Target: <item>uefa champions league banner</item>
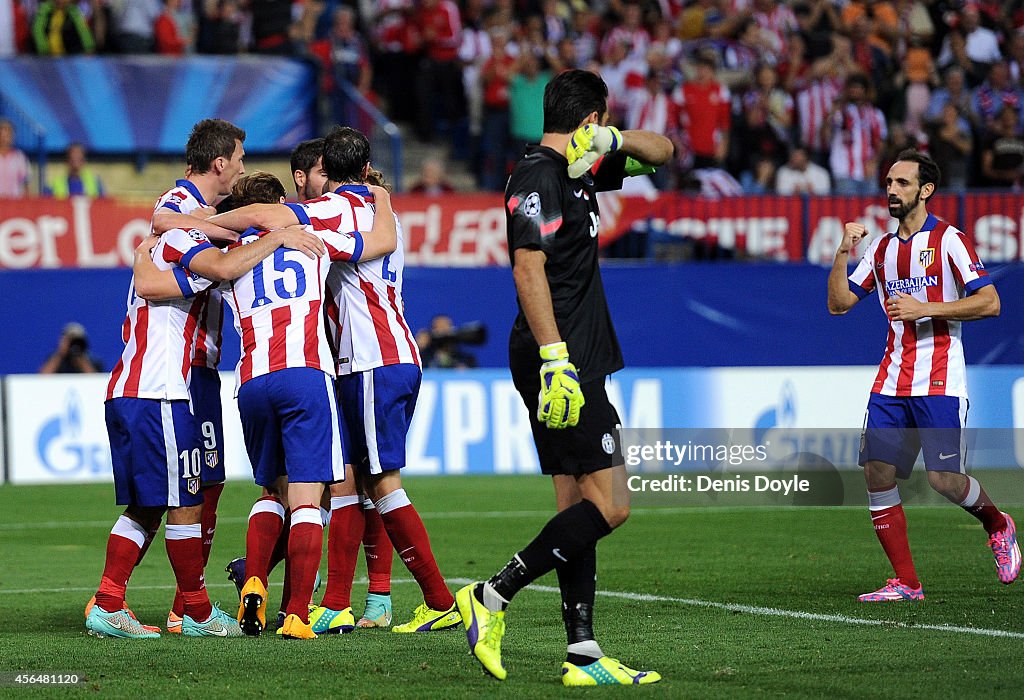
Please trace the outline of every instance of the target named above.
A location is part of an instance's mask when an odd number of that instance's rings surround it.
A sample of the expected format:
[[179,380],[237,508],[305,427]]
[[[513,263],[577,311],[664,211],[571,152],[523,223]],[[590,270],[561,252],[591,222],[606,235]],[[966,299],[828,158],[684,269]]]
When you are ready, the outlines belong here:
[[[651,467],[641,448],[665,449],[666,436],[686,435],[689,443],[726,441],[755,450],[763,448],[770,457],[812,453],[841,469],[855,469],[861,424],[875,367],[806,367],[798,368],[638,369],[619,371],[608,384],[608,392],[623,421],[623,448],[632,471],[643,472]],[[498,370],[426,371],[408,441],[408,474],[431,475],[539,473],[526,412],[507,372]],[[106,376],[13,376],[5,377],[7,479],[15,484],[110,482],[111,466],[103,414]],[[1012,468],[1024,467],[1024,430],[1024,366],[984,367],[969,367],[968,380],[974,397],[968,416],[968,426],[985,435],[973,466]],[[225,462],[229,479],[251,479],[233,394],[234,378],[224,373],[222,386],[225,426]]]
[[[854,252],[854,260],[875,236],[896,229],[881,198],[855,197],[820,197],[812,198],[763,196],[724,200],[712,200],[667,192],[653,198],[601,193],[601,241],[604,246],[632,231],[645,234],[652,247],[679,242],[729,252],[737,258],[795,262],[803,261],[830,266],[846,221],[859,221],[867,227],[868,236]],[[0,269],[67,268],[110,268],[130,266],[135,246],[148,233],[152,207],[106,199],[75,198],[68,202],[49,199],[0,200]],[[504,210],[501,197],[491,194],[453,194],[436,197],[398,194],[393,203],[404,228],[407,265],[425,267],[486,267],[508,265]],[[962,195],[935,195],[930,208],[965,231],[986,263],[1017,261],[1024,255],[1024,193],[974,193]]]

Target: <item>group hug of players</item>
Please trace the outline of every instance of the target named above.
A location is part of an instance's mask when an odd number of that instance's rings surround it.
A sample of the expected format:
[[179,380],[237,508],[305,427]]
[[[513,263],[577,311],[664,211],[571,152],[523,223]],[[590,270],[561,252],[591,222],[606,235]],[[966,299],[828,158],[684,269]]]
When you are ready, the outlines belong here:
[[[277,634],[295,639],[391,624],[390,573],[393,546],[422,589],[424,601],[396,632],[423,632],[454,627],[462,622],[454,599],[436,565],[424,525],[402,487],[398,470],[405,465],[405,441],[421,379],[419,353],[403,316],[401,231],[379,172],[371,170],[369,140],[354,128],[336,127],[328,136],[299,144],[292,156],[293,178],[300,204],[285,203],[285,187],[269,173],[244,174],[244,131],[224,120],[208,119],[195,124],[187,144],[185,176],[156,201],[151,236],[137,250],[122,333],[126,348],[110,376],[105,407],[118,505],[128,506],[110,531],[101,583],[86,610],[86,628],[95,637],[158,638],[160,628],[140,623],[124,601],[129,577],[146,553],[165,515],[166,550],[178,585],[166,629],[187,636],[257,636],[266,628],[268,574],[281,560],[287,564]],[[237,616],[211,605],[204,582],[224,479],[219,364],[224,301],[230,305],[243,348],[236,372],[236,393],[246,448],[261,495],[249,514],[245,556],[227,567],[241,594]],[[349,597],[361,542],[367,555],[370,588],[362,618],[356,623]],[[320,606],[310,604],[317,584],[325,527],[328,531],[328,580]]]

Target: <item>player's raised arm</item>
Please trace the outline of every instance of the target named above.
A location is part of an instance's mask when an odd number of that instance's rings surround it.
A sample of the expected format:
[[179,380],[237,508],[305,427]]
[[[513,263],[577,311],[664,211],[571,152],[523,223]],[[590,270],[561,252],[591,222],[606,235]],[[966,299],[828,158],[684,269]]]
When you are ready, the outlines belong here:
[[149,236],[141,242],[135,251],[133,266],[133,281],[136,295],[148,301],[159,301],[192,296],[195,292],[188,279],[183,278],[189,274],[183,268],[175,268],[171,270],[160,270],[152,259],[152,250],[160,240],[158,236]]
[[294,225],[272,231],[262,236],[255,242],[234,247],[225,253],[208,248],[194,255],[186,266],[190,270],[208,279],[218,281],[235,279],[249,271],[257,264],[280,246],[298,250],[311,258],[318,257],[326,252],[323,242],[316,236],[307,232],[299,225]]
[[210,221],[215,224],[234,231],[244,231],[249,228],[254,228],[267,231],[293,225],[301,222],[296,214],[289,206],[282,204],[255,203],[213,216]]
[[848,276],[849,255],[854,246],[866,235],[866,229],[864,225],[859,223],[847,223],[844,228],[844,235],[836,253],[828,281],[828,309],[831,315],[842,315],[851,309],[862,297],[851,290],[851,282]]
[[203,231],[211,240],[230,243],[238,240],[238,232],[219,225],[209,220],[210,215],[216,211],[212,206],[198,209],[189,214],[183,214],[166,205],[157,208],[152,218],[152,230],[158,236],[170,230],[178,228],[186,230],[193,229]]

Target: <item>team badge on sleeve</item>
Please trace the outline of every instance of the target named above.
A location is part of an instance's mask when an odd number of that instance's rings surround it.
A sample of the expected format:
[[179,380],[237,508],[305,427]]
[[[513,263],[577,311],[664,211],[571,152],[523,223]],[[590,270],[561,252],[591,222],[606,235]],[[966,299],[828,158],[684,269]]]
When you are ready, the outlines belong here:
[[530,218],[537,218],[541,212],[541,202],[539,192],[533,192],[528,195],[523,204],[523,211],[526,216]]

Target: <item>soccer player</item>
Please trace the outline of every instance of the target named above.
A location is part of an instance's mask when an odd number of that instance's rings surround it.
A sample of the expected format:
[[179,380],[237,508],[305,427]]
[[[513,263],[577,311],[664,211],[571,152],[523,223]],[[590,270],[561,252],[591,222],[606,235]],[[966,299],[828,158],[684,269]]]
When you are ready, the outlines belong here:
[[[359,260],[363,254],[373,257],[395,250],[396,226],[386,192],[376,200],[383,214],[365,238],[356,230],[343,234],[329,227],[334,223],[316,218],[308,225],[326,246],[328,255],[311,261],[281,250],[233,282],[225,292],[241,337],[243,354],[236,371],[238,400],[246,445],[257,483],[272,494],[258,501],[250,518],[250,527],[265,531],[266,537],[247,537],[246,580],[237,617],[244,633],[258,636],[265,626],[268,563],[284,520],[284,508],[275,492],[280,476],[288,475],[287,497],[291,512],[288,553],[291,594],[285,606],[286,618],[278,633],[288,638],[307,639],[316,638],[308,622],[308,606],[320,560],[323,528],[319,508],[323,485],[343,478],[343,445],[334,385],[334,365],[326,335],[323,310],[326,272],[332,260]],[[235,204],[285,199],[283,186],[271,174],[259,173],[240,179],[231,196]],[[243,249],[264,234],[248,230],[240,242]]]
[[625,521],[630,511],[624,461],[616,437],[620,421],[604,390],[605,377],[624,366],[600,278],[598,235],[600,219],[596,191],[620,188],[625,174],[639,164],[661,165],[671,157],[673,148],[668,138],[646,131],[625,131],[606,126],[608,89],[599,75],[572,69],[557,76],[546,86],[543,105],[545,130],[540,145],[530,146],[513,170],[505,192],[508,245],[520,309],[509,339],[510,372],[528,410],[542,472],[552,476],[558,511],[535,538],[488,581],[469,584],[456,595],[472,652],[488,672],[500,680],[506,677],[500,650],[506,607],[517,592],[552,569],[557,569],[568,648],[561,679],[565,685],[644,684],[660,681],[659,673],[636,671],[606,656],[594,638],[592,619],[595,590],[597,541]]
[[843,314],[874,290],[889,319],[888,344],[869,396],[859,460],[865,471],[871,517],[876,534],[896,573],[881,589],[858,596],[864,602],[923,600],[924,593],[913,563],[907,537],[907,526],[896,478],[908,478],[922,448],[930,486],[979,520],[986,530],[1000,581],[1007,585],[1017,578],[1021,562],[1013,518],[996,507],[977,480],[965,473],[966,458],[964,437],[968,404],[965,364],[961,340],[961,322],[997,316],[1000,310],[1000,297],[968,238],[961,231],[927,212],[927,202],[936,190],[941,171],[929,156],[905,149],[885,177],[890,215],[898,221],[898,229],[871,241],[855,271],[847,278],[849,251],[867,234],[863,223],[847,223],[828,280],[828,307],[831,314]]
[[[309,244],[305,231],[278,231],[257,244],[222,255],[201,231],[174,229],[142,246],[152,248],[156,259],[149,264],[170,274],[180,298],[168,301],[147,300],[152,291],[144,281],[132,279],[122,333],[126,348],[110,376],[105,407],[118,504],[128,506],[111,531],[101,585],[87,614],[86,627],[94,635],[139,638],[158,636],[158,628],[141,626],[125,608],[124,595],[129,577],[144,553],[165,512],[167,549],[178,587],[184,599],[181,632],[189,636],[237,636],[241,633],[235,620],[211,604],[205,589],[201,521],[201,435],[190,409],[188,385],[201,302],[194,297],[211,282],[242,274],[285,242],[300,247]],[[201,271],[207,280],[196,279],[188,270]]]
[[[436,563],[424,525],[401,484],[400,471],[406,464],[406,439],[421,381],[420,356],[403,313],[402,289],[404,256],[399,226],[399,243],[394,252],[378,260],[334,265],[327,280],[338,310],[334,325],[339,377],[338,392],[349,440],[351,463],[357,470],[361,487],[375,506],[369,510],[352,481],[332,485],[328,585],[320,607],[311,614],[315,630],[348,632],[354,624],[349,598],[360,540],[364,538],[365,524],[379,517],[385,533],[371,553],[388,559],[386,573],[367,548],[370,588],[363,626],[384,626],[390,616],[390,563],[392,542],[423,592],[424,602],[416,608],[410,621],[392,628],[397,633],[428,632],[456,627],[460,621],[455,602]],[[348,201],[347,214],[363,228],[375,217],[366,181],[380,174],[370,168],[370,141],[357,130],[341,126],[325,139],[324,163],[332,191]],[[316,201],[305,204],[312,217],[319,207]]]
[[[172,227],[201,229],[215,240],[234,240],[238,234],[209,223],[200,214],[218,199],[230,193],[233,185],[244,172],[244,130],[224,120],[206,118],[194,125],[186,146],[187,175],[159,198],[153,216],[153,231],[160,234]],[[202,480],[203,502],[202,521],[204,566],[208,561],[216,528],[217,508],[225,478],[220,377],[218,370],[222,341],[223,305],[220,291],[215,284],[196,296],[201,306],[195,330],[197,335],[189,389],[193,412],[202,437]],[[184,601],[178,590],[167,618],[167,630],[172,633],[180,632]]]

